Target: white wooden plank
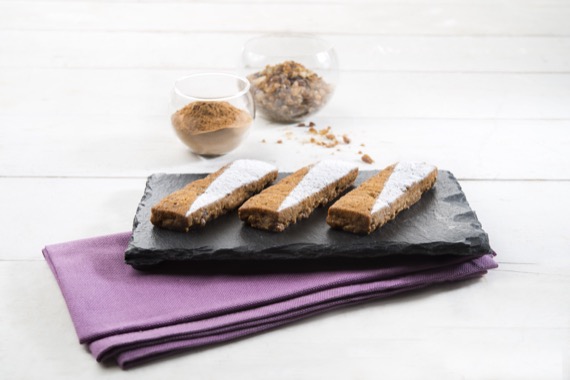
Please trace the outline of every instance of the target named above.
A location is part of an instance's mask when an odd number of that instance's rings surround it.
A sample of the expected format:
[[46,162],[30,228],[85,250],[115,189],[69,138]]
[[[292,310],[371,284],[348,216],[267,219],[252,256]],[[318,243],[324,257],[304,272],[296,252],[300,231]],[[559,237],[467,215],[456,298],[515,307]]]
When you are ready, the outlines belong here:
[[[332,101],[322,112],[323,116],[402,118],[551,119],[570,118],[570,74],[497,74],[475,73],[471,74],[351,72],[343,72]],[[175,79],[192,71],[190,70],[116,70],[2,69],[0,73],[0,82],[3,86],[0,95],[0,115],[22,115],[31,113],[58,115],[67,114],[94,115],[168,115],[170,88]]]
[[[479,179],[570,179],[570,156],[567,152],[570,145],[570,121],[466,120],[428,120],[315,117],[318,129],[331,125],[339,138],[346,133],[352,140],[350,145],[341,144],[333,150],[307,143],[310,137],[306,129],[293,126],[277,126],[258,119],[242,146],[230,154],[213,159],[202,159],[190,153],[174,134],[167,117],[93,116],[68,115],[56,116],[31,115],[24,117],[0,117],[0,176],[55,176],[144,177],[154,172],[212,171],[232,160],[246,157],[272,161],[280,164],[282,170],[292,170],[325,157],[332,157],[359,162],[366,168],[378,168],[398,160],[426,160],[453,171],[460,178]],[[361,163],[358,152],[367,153],[377,162],[373,166]]]
[[498,253],[497,259],[501,266],[500,270],[525,273],[546,273],[570,276],[570,241],[568,237],[568,228],[561,219],[565,211],[570,210],[570,201],[562,195],[570,193],[570,182],[492,182],[462,181],[461,184],[472,207],[476,212],[484,228],[488,232],[492,248]]
[[143,193],[146,180],[142,178],[117,180],[100,179],[78,180],[38,179],[24,179],[14,180],[0,179],[2,199],[1,203],[4,216],[9,215],[2,222],[2,228],[7,228],[3,237],[7,239],[6,246],[11,248],[0,253],[0,260],[42,260],[41,249],[49,242],[65,241],[93,235],[108,234],[130,230],[135,211]]
[[570,32],[567,21],[570,16],[570,5],[566,3],[550,5],[501,3],[485,4],[404,4],[396,3],[380,4],[374,3],[356,4],[329,4],[324,9],[322,4],[282,4],[250,3],[246,5],[237,4],[183,3],[138,3],[46,2],[30,4],[28,3],[0,3],[0,24],[2,30],[71,30],[210,31],[241,32],[284,31],[328,33],[365,34],[443,35],[524,35],[569,36]]
[[139,379],[157,379],[168,373],[169,378],[187,378],[190,372],[194,378],[210,378],[215,368],[215,379],[290,378],[324,378],[331,379],[396,377],[406,379],[423,378],[446,379],[465,378],[469,379],[520,378],[565,379],[564,362],[567,357],[566,347],[570,306],[567,295],[570,278],[492,271],[482,280],[444,286],[329,313],[270,332],[231,343],[176,356],[125,373],[115,367],[99,365],[79,344],[55,281],[45,262],[0,262],[0,332],[2,339],[0,362],[5,378],[57,378],[94,379],[103,375],[117,377],[135,376]]
[[[0,251],[0,260],[42,260],[41,248],[47,244],[130,230],[136,208],[144,190],[145,179],[16,179],[0,178],[1,193],[0,208],[7,217],[1,219],[0,228],[4,233],[3,243],[11,249]],[[570,277],[570,243],[567,238],[567,228],[560,210],[570,210],[570,201],[567,196],[570,191],[570,182],[492,182],[462,181],[462,185],[471,204],[489,235],[493,249],[497,251],[502,270],[555,275]],[[532,227],[533,234],[529,233],[529,223]]]
[[[202,3],[225,4],[241,4],[245,5],[249,4],[262,3],[293,4],[301,3],[306,4],[392,4],[396,3],[413,4],[428,4],[437,5],[456,4],[468,5],[485,4],[487,5],[496,3],[496,0],[407,0],[403,1],[393,0],[119,0],[123,3]],[[567,0],[502,0],[501,2],[506,5],[509,4],[513,6],[522,4],[547,6],[558,5],[565,5]],[[2,0],[5,2],[54,2],[54,0]],[[100,3],[119,2],[115,0],[82,0],[85,2]],[[56,0],[59,2],[73,2],[76,0]]]
[[[254,34],[194,33],[144,33],[130,32],[118,33],[79,31],[0,31],[0,67],[11,68],[137,68],[182,70],[189,69],[234,69],[241,53],[242,46]],[[342,70],[480,72],[570,72],[570,38],[542,37],[439,37],[350,36],[334,34],[322,36],[335,45]]]

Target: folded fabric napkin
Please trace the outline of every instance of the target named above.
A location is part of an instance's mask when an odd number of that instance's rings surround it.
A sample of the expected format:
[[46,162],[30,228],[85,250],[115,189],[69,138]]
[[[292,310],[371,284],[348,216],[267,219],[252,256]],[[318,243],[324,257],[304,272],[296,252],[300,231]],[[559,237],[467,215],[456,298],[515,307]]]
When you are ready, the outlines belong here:
[[243,262],[223,263],[197,263],[162,272],[140,272],[124,263],[123,255],[131,233],[123,233],[48,246],[42,251],[57,280],[70,312],[80,343],[86,344],[97,361],[114,359],[123,369],[177,351],[231,340],[270,329],[329,310],[445,282],[462,280],[480,276],[496,266],[491,253],[478,257],[439,257],[423,256],[387,257],[376,261],[338,264],[314,261],[291,265]]

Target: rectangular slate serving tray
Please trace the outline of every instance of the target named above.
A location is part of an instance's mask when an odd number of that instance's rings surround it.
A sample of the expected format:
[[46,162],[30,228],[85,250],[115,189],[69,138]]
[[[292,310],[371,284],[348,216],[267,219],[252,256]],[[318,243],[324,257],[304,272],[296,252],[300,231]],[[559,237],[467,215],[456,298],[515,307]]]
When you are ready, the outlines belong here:
[[[145,191],[135,216],[132,236],[125,254],[125,262],[136,267],[146,267],[165,262],[204,260],[278,260],[332,258],[359,259],[401,254],[444,255],[480,255],[490,252],[489,240],[475,214],[471,209],[459,184],[449,171],[439,171],[435,186],[423,195],[420,201],[407,210],[400,213],[395,219],[369,235],[358,235],[331,229],[325,222],[328,207],[321,207],[314,211],[309,218],[301,221],[280,233],[258,230],[243,224],[234,211],[187,233],[170,231],[154,227],[150,222],[151,207],[167,195],[190,182],[203,177],[208,174],[153,174],[148,179]],[[359,174],[354,186],[356,186],[377,172],[365,171]],[[291,173],[280,173],[279,179]]]

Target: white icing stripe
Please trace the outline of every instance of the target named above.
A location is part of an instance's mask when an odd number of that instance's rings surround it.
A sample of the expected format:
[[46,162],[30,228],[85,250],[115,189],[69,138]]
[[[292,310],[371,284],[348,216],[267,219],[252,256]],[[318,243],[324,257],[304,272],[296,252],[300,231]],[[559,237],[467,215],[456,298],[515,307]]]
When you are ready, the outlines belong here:
[[313,165],[297,185],[282,202],[277,211],[280,211],[296,205],[304,200],[309,196],[320,191],[327,186],[345,176],[352,170],[357,169],[356,165],[344,161],[334,160],[323,160]]
[[391,175],[385,183],[382,191],[378,196],[372,208],[371,214],[373,214],[389,206],[400,197],[402,196],[409,187],[427,177],[435,168],[435,166],[424,163],[419,163],[402,162],[397,163]]
[[215,179],[201,195],[197,197],[190,207],[185,217],[187,217],[194,212],[215,202],[225,197],[234,191],[243,186],[260,179],[271,172],[278,169],[274,166],[264,162],[255,160],[249,160],[236,160],[227,167],[222,174]]

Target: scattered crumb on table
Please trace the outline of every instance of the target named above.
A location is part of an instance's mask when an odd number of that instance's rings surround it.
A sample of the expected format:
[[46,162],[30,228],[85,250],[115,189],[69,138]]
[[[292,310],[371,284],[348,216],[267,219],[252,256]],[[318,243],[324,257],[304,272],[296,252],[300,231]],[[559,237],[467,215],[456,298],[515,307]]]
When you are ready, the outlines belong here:
[[363,162],[364,162],[368,164],[372,164],[374,161],[368,154],[364,154],[361,158]]

